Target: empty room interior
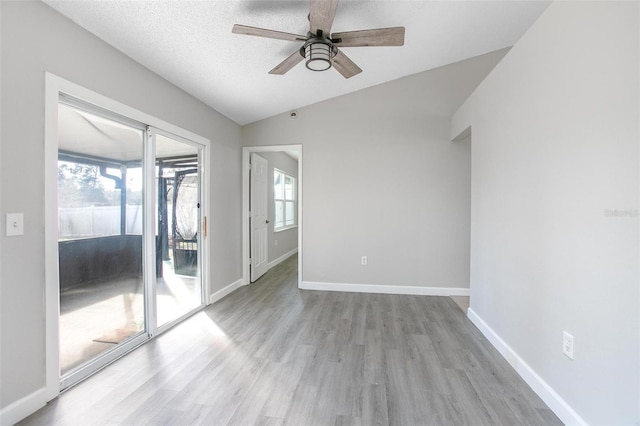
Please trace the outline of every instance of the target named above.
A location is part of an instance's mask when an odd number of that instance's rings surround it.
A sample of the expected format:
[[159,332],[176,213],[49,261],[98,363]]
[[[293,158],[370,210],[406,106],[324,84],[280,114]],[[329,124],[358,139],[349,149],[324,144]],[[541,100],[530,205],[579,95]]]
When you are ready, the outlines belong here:
[[640,425],[640,2],[634,1],[394,1],[388,0],[98,1],[0,1],[0,215],[0,424],[415,425]]

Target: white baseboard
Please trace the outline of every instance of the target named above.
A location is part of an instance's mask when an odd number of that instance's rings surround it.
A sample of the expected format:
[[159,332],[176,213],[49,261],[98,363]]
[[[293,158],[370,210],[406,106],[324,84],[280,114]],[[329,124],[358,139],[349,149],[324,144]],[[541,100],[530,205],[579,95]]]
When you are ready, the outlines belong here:
[[571,425],[588,425],[580,415],[546,382],[494,331],[491,327],[470,308],[468,308],[467,315],[469,319],[482,333],[515,370],[533,390],[549,407],[559,418],[564,424]]
[[234,291],[243,285],[243,279],[240,279],[210,295],[209,300],[209,304],[212,304],[226,296]]
[[268,268],[271,269],[298,252],[298,248],[295,248],[276,259],[271,262],[268,263]]
[[426,287],[410,286],[397,286],[385,285],[363,284],[332,283],[324,282],[320,282],[302,281],[299,289],[312,290],[347,292],[370,293],[387,294],[410,295],[445,296],[469,296],[470,292],[469,288]]
[[13,425],[45,406],[47,401],[47,395],[46,388],[40,388],[34,392],[20,399],[1,409],[0,410],[0,426],[6,426]]

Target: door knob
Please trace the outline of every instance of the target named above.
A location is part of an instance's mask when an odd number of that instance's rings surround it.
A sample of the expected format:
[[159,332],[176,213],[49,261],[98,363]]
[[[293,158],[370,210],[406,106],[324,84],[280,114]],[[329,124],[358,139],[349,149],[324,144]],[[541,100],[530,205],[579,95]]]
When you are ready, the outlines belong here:
[[267,219],[265,222],[267,224],[271,222]]

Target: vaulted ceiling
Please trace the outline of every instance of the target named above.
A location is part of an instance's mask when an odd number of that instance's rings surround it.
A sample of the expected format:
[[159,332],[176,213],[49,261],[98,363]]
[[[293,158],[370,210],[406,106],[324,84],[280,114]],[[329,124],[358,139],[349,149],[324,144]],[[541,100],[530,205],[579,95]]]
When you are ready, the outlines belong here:
[[304,0],[277,1],[261,0],[173,1],[106,1],[44,0],[47,4],[133,59],[241,125],[247,124],[290,110],[513,45],[549,5],[550,1],[406,1],[342,0],[338,6],[332,32],[401,26],[406,28],[405,45],[401,47],[346,47],[342,49],[364,72],[345,80],[337,71],[311,72],[301,63],[284,75],[269,75],[269,71],[300,47],[303,43],[234,34],[230,31],[235,23],[305,35],[309,29],[308,15],[311,2]]

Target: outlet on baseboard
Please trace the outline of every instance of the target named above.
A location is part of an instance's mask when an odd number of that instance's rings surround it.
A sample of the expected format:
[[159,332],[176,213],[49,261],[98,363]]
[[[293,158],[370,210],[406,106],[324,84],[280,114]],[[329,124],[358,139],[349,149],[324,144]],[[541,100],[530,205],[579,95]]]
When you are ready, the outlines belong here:
[[564,330],[563,335],[562,350],[564,355],[573,360],[574,358],[574,337],[570,334],[565,331]]
[[361,265],[366,265],[368,264],[368,260],[367,256],[362,256],[361,259]]

